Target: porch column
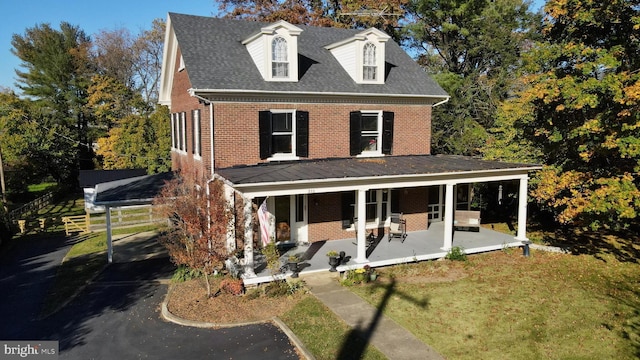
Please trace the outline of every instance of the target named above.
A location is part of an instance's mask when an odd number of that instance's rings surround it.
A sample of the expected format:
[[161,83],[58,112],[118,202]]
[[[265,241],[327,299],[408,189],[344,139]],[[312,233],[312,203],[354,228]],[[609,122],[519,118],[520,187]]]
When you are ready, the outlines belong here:
[[106,225],[107,245],[107,249],[108,263],[112,263],[113,261],[113,250],[112,237],[111,216],[111,208],[108,206],[105,207],[106,211]]
[[357,243],[357,255],[355,261],[359,263],[364,263],[368,261],[366,254],[366,190],[359,189],[357,195],[357,218],[358,220],[356,225]]
[[442,250],[449,251],[452,247],[453,232],[454,212],[454,184],[446,184],[445,197],[445,203],[444,226],[444,237]]
[[526,234],[527,207],[528,189],[528,176],[526,175],[520,179],[519,189],[518,204],[518,224],[517,231],[516,240],[524,241],[528,241]]
[[248,278],[257,276],[254,271],[253,236],[253,218],[252,203],[251,199],[244,198],[244,206],[243,208],[245,224],[244,239],[244,257],[242,265],[244,265],[244,273],[243,277]]
[[[235,211],[233,211],[228,223],[227,230],[227,250],[231,255],[236,249],[236,244],[235,237],[236,239],[235,227],[235,223],[236,219],[235,215]],[[229,186],[225,184],[224,186],[225,192],[225,196],[228,203],[232,209],[235,209],[235,193],[234,189]]]

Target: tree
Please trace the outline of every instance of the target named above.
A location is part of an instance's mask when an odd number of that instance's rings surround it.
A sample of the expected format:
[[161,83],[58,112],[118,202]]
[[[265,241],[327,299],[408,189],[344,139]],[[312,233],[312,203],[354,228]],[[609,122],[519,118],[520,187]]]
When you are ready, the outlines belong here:
[[93,66],[89,56],[91,45],[89,37],[78,27],[62,22],[59,30],[55,30],[48,24],[43,24],[27,29],[24,35],[14,34],[12,40],[12,53],[22,60],[21,66],[27,71],[15,70],[18,77],[18,87],[28,96],[34,99],[35,104],[38,108],[38,116],[31,121],[39,121],[50,130],[50,136],[58,136],[70,140],[72,144],[65,142],[64,147],[58,146],[54,154],[66,159],[55,158],[56,162],[63,163],[67,159],[73,159],[75,166],[60,168],[57,175],[66,182],[75,183],[79,167],[89,168],[93,166],[91,149],[88,134],[90,115],[86,111],[85,106],[90,77],[93,71]]
[[149,174],[171,170],[170,152],[171,140],[169,120],[169,109],[165,106],[158,106],[155,112],[149,115],[128,115],[118,120],[115,126],[109,130],[108,136],[98,139],[96,152],[104,169],[145,168]]
[[192,269],[201,271],[205,277],[208,297],[212,295],[208,276],[228,258],[227,241],[228,224],[233,209],[225,197],[224,184],[219,180],[209,182],[193,168],[183,168],[178,177],[167,184],[153,202],[164,215],[174,223],[172,229],[161,236],[160,241],[168,250],[173,262],[177,265],[184,265]]
[[[636,221],[640,208],[640,55],[640,39],[637,35],[640,25],[640,2],[624,0],[598,1],[593,0],[577,1],[552,0],[544,7],[547,14],[543,30],[544,41],[535,44],[524,58],[525,66],[520,74],[517,94],[503,104],[503,118],[496,131],[496,145],[503,144],[508,137],[534,151],[537,160],[547,165],[534,182],[533,197],[544,207],[553,212],[559,222],[567,224],[589,225],[593,228],[602,227],[623,228]],[[500,150],[494,152],[494,156],[500,157]],[[512,113],[508,109],[521,109]]]
[[269,22],[274,22],[280,20],[285,20],[290,23],[317,26],[327,26],[359,29],[374,27],[386,32],[397,41],[401,40],[400,22],[405,13],[404,8],[408,0],[385,0],[381,1],[367,0],[350,1],[338,0],[329,1],[315,0],[296,0],[283,2],[275,0],[221,0],[219,9],[224,16],[229,18],[248,19]]
[[410,23],[406,25],[412,48],[419,52],[418,61],[428,71],[435,74],[435,78],[452,97],[448,103],[434,109],[432,148],[433,153],[445,153],[477,155],[487,136],[486,129],[492,126],[498,103],[507,96],[514,69],[518,67],[520,52],[525,45],[535,34],[534,28],[538,18],[530,12],[528,1],[518,0],[412,0],[408,7]]

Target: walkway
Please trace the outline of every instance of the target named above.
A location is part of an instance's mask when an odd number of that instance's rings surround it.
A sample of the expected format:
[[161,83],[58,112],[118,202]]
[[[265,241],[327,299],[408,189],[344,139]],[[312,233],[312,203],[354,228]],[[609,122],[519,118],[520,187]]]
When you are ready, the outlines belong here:
[[[381,310],[375,308],[347,289],[339,284],[335,276],[325,274],[312,274],[301,276],[306,282],[313,294],[336,314],[344,320],[352,329],[352,333],[364,339],[383,353],[387,358],[395,360],[411,360],[415,359],[428,360],[439,360],[444,358],[430,347],[419,340],[415,336],[392,320],[382,314]],[[342,350],[351,352],[344,358],[358,358],[364,349],[350,348]],[[360,352],[360,354],[353,354],[352,352]]]

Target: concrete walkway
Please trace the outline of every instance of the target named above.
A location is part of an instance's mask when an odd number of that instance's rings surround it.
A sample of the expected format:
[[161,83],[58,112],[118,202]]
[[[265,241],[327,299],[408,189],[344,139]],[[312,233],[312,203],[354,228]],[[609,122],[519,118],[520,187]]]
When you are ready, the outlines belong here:
[[336,275],[328,273],[312,274],[301,277],[308,285],[312,294],[346,322],[353,329],[353,333],[359,336],[378,349],[388,358],[392,360],[411,360],[415,359],[426,360],[439,360],[444,358],[433,349],[419,340],[411,333],[384,315],[377,309],[366,302],[358,296],[340,285]]

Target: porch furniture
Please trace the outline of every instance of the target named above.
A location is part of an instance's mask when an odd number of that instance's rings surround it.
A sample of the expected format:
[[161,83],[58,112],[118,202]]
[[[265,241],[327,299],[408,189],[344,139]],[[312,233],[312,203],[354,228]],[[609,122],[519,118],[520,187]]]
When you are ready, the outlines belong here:
[[402,244],[407,236],[406,231],[406,219],[402,219],[402,213],[392,213],[390,217],[390,223],[389,228],[388,241],[391,241],[392,238],[397,237],[401,238]]
[[480,215],[480,211],[462,210],[456,210],[454,217],[454,227],[477,228],[479,231],[481,220]]

